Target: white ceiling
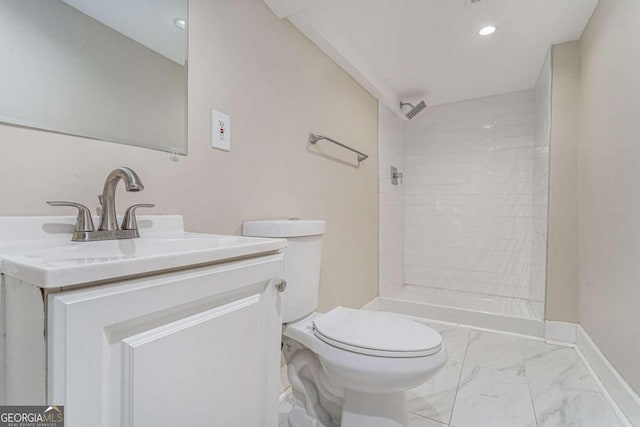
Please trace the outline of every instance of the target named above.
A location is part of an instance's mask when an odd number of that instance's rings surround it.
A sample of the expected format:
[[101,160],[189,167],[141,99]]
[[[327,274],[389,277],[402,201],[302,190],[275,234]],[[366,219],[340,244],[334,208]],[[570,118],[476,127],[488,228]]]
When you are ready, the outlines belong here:
[[187,0],[81,0],[62,0],[66,3],[85,14],[164,56],[182,65],[185,63],[187,47],[187,32],[179,29],[173,24],[173,18],[187,18]]
[[[424,98],[428,104],[438,104],[533,88],[550,44],[579,39],[595,7],[598,0],[485,0],[472,4],[464,0],[264,0],[281,17],[287,17],[311,39],[349,72],[366,88],[391,108],[401,99],[414,102]],[[482,38],[477,35],[478,29],[489,24],[498,25],[499,31],[490,37]]]

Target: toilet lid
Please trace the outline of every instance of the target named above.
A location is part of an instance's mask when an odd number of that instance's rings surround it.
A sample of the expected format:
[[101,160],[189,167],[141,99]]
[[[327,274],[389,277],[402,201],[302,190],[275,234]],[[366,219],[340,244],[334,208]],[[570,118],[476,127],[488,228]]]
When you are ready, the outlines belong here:
[[438,332],[418,322],[389,313],[350,309],[342,307],[337,307],[329,312],[314,319],[314,334],[323,341],[333,346],[361,354],[388,357],[418,357],[431,355],[439,351],[442,346],[442,338]]

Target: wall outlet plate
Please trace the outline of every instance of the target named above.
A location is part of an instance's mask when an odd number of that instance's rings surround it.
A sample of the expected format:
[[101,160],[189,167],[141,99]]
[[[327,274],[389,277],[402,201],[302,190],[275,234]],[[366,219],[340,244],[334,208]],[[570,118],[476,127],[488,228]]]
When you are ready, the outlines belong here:
[[225,151],[231,151],[231,119],[229,115],[212,109],[211,120],[212,132],[211,136],[212,140],[211,144],[213,148]]

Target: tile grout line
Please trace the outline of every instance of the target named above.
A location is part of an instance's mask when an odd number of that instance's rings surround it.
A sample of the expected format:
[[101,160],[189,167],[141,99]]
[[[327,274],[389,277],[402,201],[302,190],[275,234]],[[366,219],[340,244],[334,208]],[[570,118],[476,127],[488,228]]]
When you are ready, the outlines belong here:
[[531,386],[530,379],[527,373],[526,362],[524,351],[522,346],[522,342],[523,338],[519,336],[518,342],[523,359],[523,366],[525,370],[525,375],[527,379],[527,388],[529,393],[530,401],[533,413],[536,426],[537,427],[540,425],[538,421],[533,395],[531,390]]
[[451,421],[452,421],[458,394],[464,370],[466,358],[468,351],[470,343],[471,335],[471,330],[468,330],[466,343],[465,350],[461,363],[460,373],[457,384],[452,407],[451,412],[448,419],[447,425],[451,426]]
[[433,421],[446,427],[450,427],[450,425],[448,424],[443,423],[443,422],[433,418],[425,416],[421,414],[410,411],[409,410],[409,414],[412,415],[428,420]]
[[540,425],[538,421],[537,414],[535,409],[535,405],[532,394],[530,385],[532,385],[528,382],[527,381],[527,385],[530,397],[530,401],[531,403],[534,416],[534,420],[536,424],[537,427]]

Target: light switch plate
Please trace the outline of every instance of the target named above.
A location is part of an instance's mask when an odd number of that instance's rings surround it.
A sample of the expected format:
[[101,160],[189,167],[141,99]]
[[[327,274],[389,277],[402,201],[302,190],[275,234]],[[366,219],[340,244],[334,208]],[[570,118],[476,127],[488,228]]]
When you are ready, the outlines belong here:
[[231,147],[231,119],[229,115],[212,109],[212,123],[211,121],[212,129],[212,148],[214,148],[226,151],[230,151]]

